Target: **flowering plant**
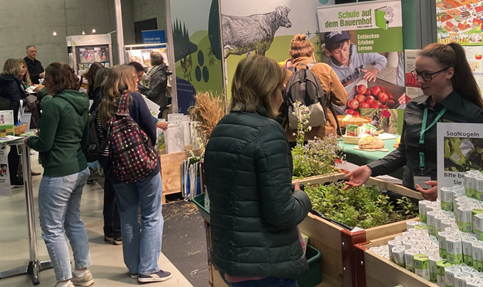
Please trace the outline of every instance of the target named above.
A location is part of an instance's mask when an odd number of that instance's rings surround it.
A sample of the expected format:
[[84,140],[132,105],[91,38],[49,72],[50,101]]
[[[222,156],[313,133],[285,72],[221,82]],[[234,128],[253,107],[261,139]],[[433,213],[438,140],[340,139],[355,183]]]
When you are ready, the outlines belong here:
[[294,167],[293,174],[293,178],[304,178],[319,175],[323,175],[338,171],[338,168],[334,165],[337,163],[342,163],[345,159],[345,154],[343,150],[338,144],[337,137],[330,135],[322,139],[315,137],[304,145],[305,133],[311,130],[311,126],[307,126],[310,117],[308,108],[297,102],[294,105],[294,112],[298,119],[298,127],[296,137],[297,144],[292,150],[293,163]]

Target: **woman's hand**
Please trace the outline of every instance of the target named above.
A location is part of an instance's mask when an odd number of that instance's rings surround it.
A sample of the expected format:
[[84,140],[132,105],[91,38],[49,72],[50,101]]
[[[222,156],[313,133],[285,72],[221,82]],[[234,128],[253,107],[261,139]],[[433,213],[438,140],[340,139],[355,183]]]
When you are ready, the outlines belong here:
[[168,123],[163,121],[158,121],[157,126],[159,128],[165,131],[165,129],[166,131],[168,127]]
[[380,72],[375,68],[374,68],[370,71],[363,69],[361,69],[361,71],[367,73],[362,77],[368,81],[376,81],[377,75]]
[[416,185],[416,190],[420,192],[425,200],[436,201],[437,199],[438,194],[437,181],[427,181],[424,183],[432,187],[428,189],[423,189],[422,187],[417,184]]
[[364,165],[352,171],[344,177],[349,178],[349,181],[345,183],[344,191],[350,187],[356,187],[361,185],[365,183],[371,175],[372,174],[372,170],[366,165]]
[[296,190],[300,190],[300,185],[298,181],[295,181],[294,183],[293,181],[294,191]]

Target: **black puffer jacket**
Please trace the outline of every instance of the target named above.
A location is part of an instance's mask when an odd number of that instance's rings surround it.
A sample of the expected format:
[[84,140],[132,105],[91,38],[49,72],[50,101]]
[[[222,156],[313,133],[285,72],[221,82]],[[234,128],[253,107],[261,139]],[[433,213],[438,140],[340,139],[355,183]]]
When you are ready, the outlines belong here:
[[218,124],[211,135],[205,154],[205,171],[207,188],[211,203],[210,210],[211,217],[212,261],[222,271],[232,276],[260,276],[286,278],[297,278],[309,269],[299,241],[296,226],[305,218],[311,207],[310,199],[303,191],[297,190],[292,193],[292,159],[285,132],[279,123],[266,117],[266,111],[261,110],[256,113],[234,112],[224,117]]
[[13,110],[14,122],[17,123],[18,121],[18,112],[20,108],[20,100],[26,98],[25,94],[20,87],[21,83],[20,79],[12,75],[0,74],[0,110]]

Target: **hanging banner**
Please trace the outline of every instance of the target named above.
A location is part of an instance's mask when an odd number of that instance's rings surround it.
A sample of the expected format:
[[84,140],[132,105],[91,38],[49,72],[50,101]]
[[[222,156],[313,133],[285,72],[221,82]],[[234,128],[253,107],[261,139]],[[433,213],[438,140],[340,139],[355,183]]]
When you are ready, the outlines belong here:
[[401,130],[399,116],[402,112],[395,109],[402,109],[406,106],[402,24],[401,1],[378,1],[346,5],[338,5],[327,7],[321,7],[317,9],[318,22],[323,54],[323,61],[330,65],[348,92],[348,100],[346,105],[339,112],[370,117],[375,125],[387,132],[396,133]]
[[448,1],[436,0],[438,36],[438,42],[446,44],[452,42],[456,42],[465,45],[483,45],[482,39],[483,9],[483,0],[457,1]]

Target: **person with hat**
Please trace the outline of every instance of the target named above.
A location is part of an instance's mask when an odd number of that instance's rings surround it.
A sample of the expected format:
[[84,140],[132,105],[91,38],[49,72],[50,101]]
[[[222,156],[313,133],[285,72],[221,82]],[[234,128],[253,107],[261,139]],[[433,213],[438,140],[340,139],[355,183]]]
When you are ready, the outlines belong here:
[[[375,81],[378,73],[386,67],[387,59],[383,56],[377,53],[357,53],[357,48],[355,44],[350,41],[350,37],[347,31],[335,31],[331,32],[326,32],[324,36],[326,52],[330,55],[330,65],[336,73],[339,79],[344,86],[358,78],[361,77],[369,81]],[[369,70],[365,69],[367,64],[373,65],[373,69]]]

